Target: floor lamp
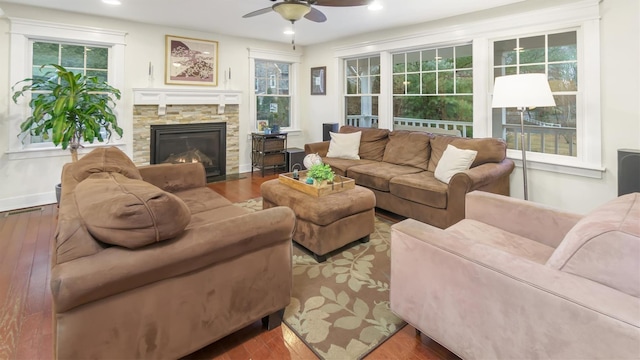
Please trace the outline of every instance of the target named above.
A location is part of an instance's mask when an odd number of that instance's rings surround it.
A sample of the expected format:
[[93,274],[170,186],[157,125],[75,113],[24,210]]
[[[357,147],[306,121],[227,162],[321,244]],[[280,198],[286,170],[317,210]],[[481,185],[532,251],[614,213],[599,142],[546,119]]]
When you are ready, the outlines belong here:
[[522,159],[523,176],[524,186],[524,199],[528,201],[527,172],[527,168],[524,125],[524,111],[528,108],[552,106],[556,105],[551,91],[549,85],[546,74],[519,74],[497,77],[495,80],[492,104],[492,108],[499,108],[516,107],[520,113],[520,120]]

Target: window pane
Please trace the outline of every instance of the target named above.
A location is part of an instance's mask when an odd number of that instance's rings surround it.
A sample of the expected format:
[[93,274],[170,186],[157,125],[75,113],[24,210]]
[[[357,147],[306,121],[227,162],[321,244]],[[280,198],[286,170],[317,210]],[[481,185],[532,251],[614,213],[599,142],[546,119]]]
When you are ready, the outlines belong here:
[[80,68],[84,68],[84,46],[68,45],[61,45],[61,64],[63,67]]
[[87,68],[98,69],[108,69],[108,49],[105,48],[87,47]]
[[436,51],[435,49],[431,50],[428,50],[422,51],[422,71],[431,71],[436,70],[436,61],[437,63],[436,54],[437,56]]
[[427,97],[417,96],[405,96],[401,97],[394,97],[394,117],[410,118],[415,119],[426,119],[427,104],[426,101]]
[[517,52],[516,54],[517,40],[515,39],[509,39],[511,40],[497,41],[494,44],[494,66],[505,65],[512,65],[517,63]]
[[527,66],[521,66],[520,68],[520,72],[521,74],[534,73],[545,73],[545,66],[543,65],[529,65]]
[[453,69],[454,64],[453,53],[453,49],[451,46],[450,48],[446,48],[438,49],[437,54],[438,52],[438,68],[439,70],[446,69]]
[[267,121],[269,127],[275,125],[279,125],[281,128],[290,126],[289,115],[289,107],[290,97],[256,96],[257,112],[257,121]]
[[406,54],[407,60],[407,72],[416,72],[420,71],[420,52],[412,52]]
[[107,71],[97,70],[87,70],[86,73],[87,76],[97,77],[98,81],[101,82],[106,82],[108,79],[108,73]]
[[396,94],[404,94],[405,92],[405,75],[394,75],[393,78],[393,93]]
[[549,67],[548,75],[550,86],[552,91],[577,91],[577,80],[578,82],[577,73],[577,63],[564,63],[562,64],[550,64]]
[[347,84],[347,94],[357,94],[358,92],[358,83],[357,78],[347,78],[346,81],[347,81],[346,86]]
[[347,76],[357,76],[357,60],[347,60],[346,63],[346,72]]
[[365,76],[369,75],[369,65],[368,58],[366,59],[358,59],[358,74],[361,76]]
[[373,94],[379,94],[380,92],[380,76],[374,76],[370,79],[372,79],[372,83],[371,92]]
[[494,69],[494,79],[495,77],[518,74],[517,73],[517,67],[515,66],[511,66],[507,67],[501,67]]
[[577,46],[576,31],[557,34],[552,34],[548,36],[549,48],[549,62],[559,61],[577,60]]
[[32,64],[37,65],[58,64],[59,50],[59,44],[48,43],[38,42],[33,42],[33,55]]
[[521,39],[519,49],[520,63],[522,64],[541,63],[545,62],[545,35],[530,37]]
[[420,94],[420,74],[407,74],[407,94]]
[[472,68],[472,45],[465,45],[456,47],[456,69],[468,68]]
[[405,71],[405,54],[403,53],[401,54],[394,54],[393,57],[393,73],[401,73]]
[[436,73],[423,73],[422,76],[422,87],[423,85],[422,92],[424,94],[436,94]]
[[456,72],[456,93],[460,94],[461,93],[469,93],[469,94],[473,93],[473,79],[471,70],[461,70]]
[[454,93],[454,75],[453,71],[449,71],[445,72],[438,72],[438,94],[450,94]]
[[361,111],[361,97],[346,97],[345,101],[346,109],[346,113],[348,116],[351,115],[360,115]]
[[380,56],[370,57],[370,74],[373,75],[380,75]]

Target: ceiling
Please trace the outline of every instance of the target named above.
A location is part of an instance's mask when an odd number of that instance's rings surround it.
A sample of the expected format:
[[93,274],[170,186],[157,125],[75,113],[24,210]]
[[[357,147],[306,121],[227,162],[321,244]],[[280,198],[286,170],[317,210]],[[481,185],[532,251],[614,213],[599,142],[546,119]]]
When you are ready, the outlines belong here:
[[[102,16],[192,30],[282,42],[291,42],[291,36],[282,33],[292,25],[273,11],[250,18],[242,18],[243,15],[258,9],[269,7],[275,3],[266,0],[121,0],[122,5],[117,6],[104,4],[99,0],[4,0],[4,2],[22,4]],[[366,6],[354,7],[332,7],[316,6],[329,18],[323,23],[315,23],[304,18],[295,23],[295,42],[299,45],[309,45],[334,40],[342,37],[424,22],[482,10],[513,3],[524,0],[376,0],[383,4],[383,9],[378,11],[369,11]]]

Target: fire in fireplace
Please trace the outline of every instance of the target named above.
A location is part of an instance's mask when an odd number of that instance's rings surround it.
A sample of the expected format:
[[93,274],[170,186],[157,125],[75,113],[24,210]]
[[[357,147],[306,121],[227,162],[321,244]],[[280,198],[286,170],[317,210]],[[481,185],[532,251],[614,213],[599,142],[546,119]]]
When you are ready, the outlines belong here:
[[150,164],[169,163],[200,162],[205,168],[207,178],[210,182],[213,178],[226,175],[226,123],[209,123],[166,125],[151,125]]

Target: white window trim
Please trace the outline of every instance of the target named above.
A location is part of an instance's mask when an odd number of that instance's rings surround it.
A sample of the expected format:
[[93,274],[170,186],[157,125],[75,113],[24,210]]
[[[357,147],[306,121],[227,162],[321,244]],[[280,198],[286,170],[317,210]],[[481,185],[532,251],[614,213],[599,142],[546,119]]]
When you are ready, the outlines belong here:
[[249,48],[249,82],[249,117],[251,124],[248,128],[250,133],[258,131],[256,122],[257,110],[255,87],[255,59],[286,62],[291,64],[289,83],[290,108],[290,126],[282,129],[288,132],[300,132],[299,109],[298,103],[300,99],[296,96],[300,77],[300,72],[301,54],[290,52],[262,49],[253,49]]
[[[493,39],[515,37],[530,33],[544,33],[569,28],[577,28],[581,37],[590,41],[578,40],[579,48],[579,77],[582,89],[579,93],[582,117],[577,132],[579,142],[578,157],[573,157],[528,152],[527,160],[531,168],[601,179],[604,171],[601,156],[602,142],[600,91],[600,61],[599,0],[586,0],[532,11],[517,13],[466,24],[440,28],[420,33],[376,41],[338,47],[334,48],[334,56],[339,65],[343,59],[380,53],[381,59],[381,92],[379,100],[379,126],[390,129],[392,125],[392,100],[388,90],[389,84],[385,83],[392,53],[420,48],[446,46],[471,41],[473,45],[474,101],[474,137],[490,137],[492,128],[491,117],[492,65],[490,61]],[[520,152],[508,150],[507,156],[519,163]],[[345,116],[343,107],[340,119]],[[340,94],[339,87],[335,91]]]
[[[118,89],[123,89],[125,84],[124,75],[125,58],[124,53],[126,32],[88,27],[63,24],[18,18],[9,18],[11,23],[10,40],[10,82],[11,86],[22,80],[31,76],[31,63],[32,57],[31,40],[41,40],[57,42],[70,42],[109,47],[109,71],[108,76],[110,85]],[[18,105],[10,99],[9,106],[8,154],[10,159],[22,159],[55,156],[68,156],[68,150],[64,150],[52,144],[23,144],[18,137],[20,125],[28,115],[30,111],[29,105],[30,95],[18,100]],[[113,137],[109,143],[96,143],[87,145],[88,148],[108,145],[123,146],[124,140]],[[119,121],[119,126],[124,127],[118,110],[122,108],[122,100],[116,100],[116,106],[114,112]]]

